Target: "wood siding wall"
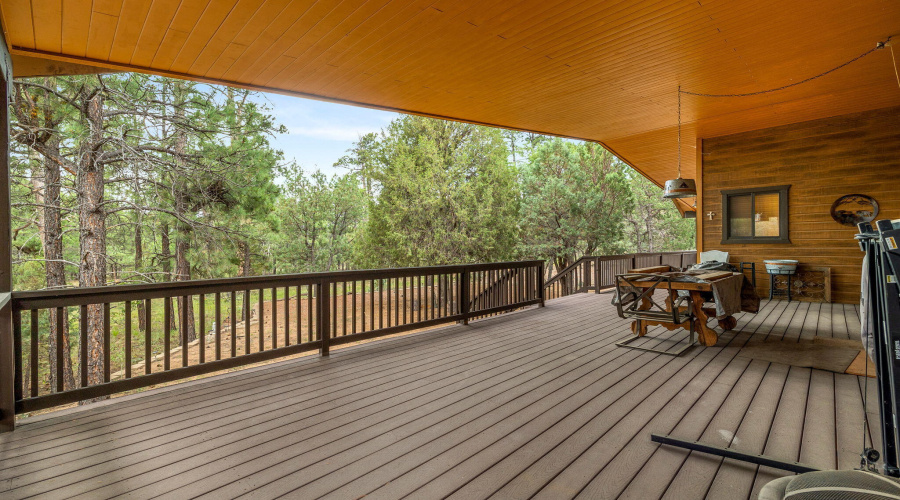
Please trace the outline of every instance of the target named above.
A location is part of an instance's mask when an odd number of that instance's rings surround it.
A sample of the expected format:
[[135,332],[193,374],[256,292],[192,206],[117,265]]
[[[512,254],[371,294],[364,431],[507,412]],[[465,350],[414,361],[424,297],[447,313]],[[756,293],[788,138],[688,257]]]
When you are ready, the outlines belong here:
[[[804,265],[831,267],[833,301],[847,303],[858,301],[862,254],[853,238],[856,229],[838,224],[830,216],[831,205],[840,196],[856,193],[873,196],[880,205],[879,219],[900,218],[900,106],[702,140],[702,189],[703,202],[702,247],[705,251],[716,249],[730,252],[732,262],[752,261],[757,263],[757,283],[760,294],[768,294],[769,279],[764,270],[763,259],[786,258],[799,260]],[[722,244],[722,221],[721,190],[769,186],[789,183],[789,244]],[[716,213],[711,221],[705,216],[708,212]]]

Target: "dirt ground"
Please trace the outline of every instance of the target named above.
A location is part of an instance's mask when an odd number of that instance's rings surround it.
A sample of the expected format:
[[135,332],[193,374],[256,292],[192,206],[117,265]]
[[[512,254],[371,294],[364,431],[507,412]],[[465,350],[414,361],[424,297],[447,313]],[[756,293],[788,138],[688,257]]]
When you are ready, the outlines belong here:
[[[451,296],[443,303],[422,299],[423,307],[418,307],[418,295],[413,288],[381,292],[349,294],[338,302],[336,310],[330,312],[333,328],[332,337],[340,336],[437,318],[452,315],[455,297]],[[269,350],[276,346],[272,339],[272,333],[276,335],[277,347],[285,347],[285,336],[289,335],[290,345],[298,344],[298,330],[304,343],[310,341],[310,324],[315,334],[315,311],[310,322],[308,298],[294,296],[288,299],[280,299],[275,302],[276,311],[274,329],[272,323],[273,300],[264,300],[261,324],[258,299],[252,302],[249,325],[244,321],[239,321],[232,327],[229,314],[222,313],[223,324],[220,333],[221,360],[231,357],[231,336],[235,335],[235,351],[237,358],[246,353],[245,348],[246,331],[249,326],[249,353],[260,352],[259,339],[261,326],[264,350]],[[116,394],[110,398],[120,397],[158,387],[168,386],[190,380],[197,380],[229,372],[306,356],[318,355],[317,350],[224,370],[176,381]],[[205,339],[205,362],[216,360],[214,324],[207,323]],[[336,350],[385,338],[397,337],[444,326],[437,325],[332,347]],[[200,338],[188,344],[188,367],[200,364]],[[170,369],[182,367],[182,346],[177,346],[170,350]],[[151,360],[151,373],[161,372],[164,368],[164,353],[157,353]],[[132,377],[138,377],[144,374],[144,360],[132,364]],[[20,419],[78,405],[72,404],[19,416]],[[125,373],[122,369],[111,374],[111,380],[124,379]],[[179,332],[173,330],[171,340],[173,344],[177,343]],[[287,306],[289,325],[286,333],[285,306]],[[296,300],[300,300],[300,317],[298,322]],[[161,325],[153,325],[154,331],[161,331]],[[214,306],[207,302],[207,312]],[[134,352],[136,358],[143,353]]]
[[[345,301],[339,297],[337,310],[329,312],[333,326],[332,336],[341,336],[391,326],[423,320],[449,315],[450,304],[432,307],[429,303],[420,308],[407,289],[382,293],[348,294]],[[281,299],[276,302],[275,328],[271,322],[273,302],[269,300],[263,302],[262,321],[263,351],[285,346],[287,339],[293,345],[298,343],[298,330],[302,336],[302,342],[310,341],[310,325],[315,335],[315,311],[310,319],[308,298],[300,298],[300,317],[298,323],[297,306],[298,297],[292,297],[288,301]],[[220,335],[220,359],[231,358],[231,337],[235,334],[235,355],[240,356],[248,352],[245,348],[246,331],[249,326],[249,353],[260,352],[260,314],[258,301],[254,301],[251,310],[249,325],[245,321],[239,321],[232,327],[226,314],[222,314],[223,323]],[[208,323],[204,340],[206,361],[216,360],[216,340],[214,326]],[[188,344],[188,366],[200,364],[200,338]],[[170,369],[182,367],[182,346],[170,350]],[[151,372],[156,373],[164,370],[164,353],[151,357]],[[144,360],[132,365],[132,376],[138,376],[144,373]],[[124,369],[112,374],[112,380],[124,378]],[[172,344],[176,343],[178,332],[172,332]],[[285,305],[289,322],[286,330]],[[276,339],[274,343],[272,336],[274,332]],[[356,308],[354,315],[354,301]]]

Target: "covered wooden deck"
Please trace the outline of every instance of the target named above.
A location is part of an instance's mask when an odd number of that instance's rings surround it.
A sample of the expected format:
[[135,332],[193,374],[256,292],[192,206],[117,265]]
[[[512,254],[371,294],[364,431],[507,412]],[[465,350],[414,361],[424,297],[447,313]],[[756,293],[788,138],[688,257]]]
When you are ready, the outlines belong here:
[[[736,332],[723,335],[717,347],[695,347],[679,358],[615,347],[628,330],[604,294],[579,294],[548,302],[546,307],[337,350],[329,358],[305,357],[24,420],[13,433],[0,435],[0,498],[88,498],[195,498],[271,497],[318,498],[631,498],[716,499],[755,498],[755,491],[779,473],[651,443],[649,433],[664,433],[829,468],[858,466],[864,430],[863,378],[736,357],[739,347],[754,338],[857,337],[858,314],[852,305],[766,302],[759,315],[742,314]],[[878,420],[873,393],[869,394],[870,419]]]

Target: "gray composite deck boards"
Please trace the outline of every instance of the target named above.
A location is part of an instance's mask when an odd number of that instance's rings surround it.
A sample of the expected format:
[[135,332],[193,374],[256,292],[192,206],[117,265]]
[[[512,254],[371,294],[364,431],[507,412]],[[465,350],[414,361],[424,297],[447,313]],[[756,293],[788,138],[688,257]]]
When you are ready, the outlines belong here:
[[[607,294],[580,294],[548,302],[548,306],[332,351],[330,358],[304,357],[23,420],[15,433],[0,435],[0,498],[85,498],[275,498],[547,498],[723,499],[754,498],[760,487],[782,472],[650,443],[649,433],[662,433],[825,467],[851,468],[857,464],[863,438],[879,440],[877,427],[865,428],[863,392],[869,390],[869,418],[877,420],[873,383],[859,377],[736,357],[740,347],[751,340],[775,339],[798,340],[822,336],[858,339],[858,313],[852,305],[765,301],[759,314],[741,314],[736,331],[724,334],[715,348],[694,347],[678,358],[614,346],[628,334],[627,323],[617,317]],[[686,333],[651,330],[645,342],[669,348]]]

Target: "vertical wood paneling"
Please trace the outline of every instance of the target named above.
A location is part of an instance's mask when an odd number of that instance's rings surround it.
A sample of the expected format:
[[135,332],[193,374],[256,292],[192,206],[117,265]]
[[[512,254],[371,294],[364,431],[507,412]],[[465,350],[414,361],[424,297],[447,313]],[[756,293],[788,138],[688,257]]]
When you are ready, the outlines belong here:
[[[731,262],[756,261],[758,292],[768,294],[769,281],[762,260],[772,258],[791,258],[810,266],[831,267],[833,301],[847,303],[858,302],[862,254],[853,238],[856,229],[838,224],[830,216],[831,205],[840,196],[857,193],[874,197],[881,204],[878,219],[900,218],[900,106],[703,140],[702,195],[703,218],[710,211],[715,213],[713,220],[705,219],[702,224],[703,248],[729,251]],[[790,244],[722,244],[722,221],[721,190],[773,185],[789,184],[789,228]]]

